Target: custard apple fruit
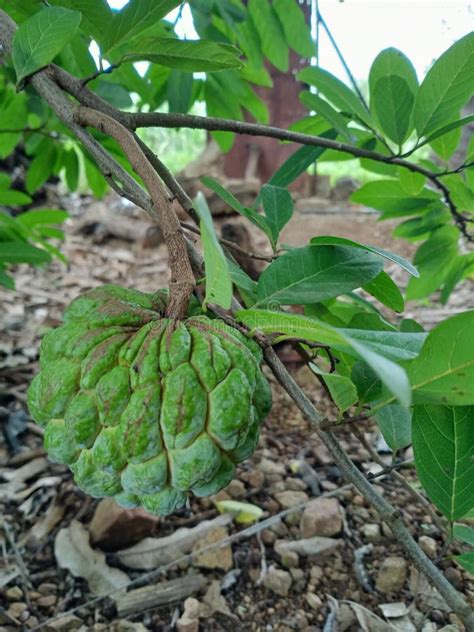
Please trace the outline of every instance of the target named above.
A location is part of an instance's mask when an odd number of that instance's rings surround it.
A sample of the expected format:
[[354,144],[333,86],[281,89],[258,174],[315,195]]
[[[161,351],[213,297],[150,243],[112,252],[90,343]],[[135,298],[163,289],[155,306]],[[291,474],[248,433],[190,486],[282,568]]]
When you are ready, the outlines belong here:
[[78,486],[93,496],[113,496],[118,503],[129,508],[142,506],[152,514],[166,515],[183,506],[190,491],[199,496],[214,494],[229,483],[233,476],[236,464],[250,456],[256,447],[261,424],[271,407],[271,395],[268,383],[261,370],[261,351],[255,343],[222,321],[205,316],[194,298],[183,321],[175,321],[164,317],[168,294],[165,290],[149,294],[112,285],[107,285],[81,294],[66,309],[62,326],[47,333],[40,346],[40,371],[28,389],[28,404],[31,415],[44,430],[45,448],[53,460],[70,465]]

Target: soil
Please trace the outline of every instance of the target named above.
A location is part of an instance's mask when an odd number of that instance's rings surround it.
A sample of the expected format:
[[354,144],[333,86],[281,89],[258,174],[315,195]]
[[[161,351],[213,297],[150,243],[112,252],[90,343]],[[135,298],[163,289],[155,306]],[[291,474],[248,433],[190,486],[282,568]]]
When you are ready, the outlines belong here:
[[[101,500],[89,498],[75,487],[67,467],[43,461],[41,430],[28,419],[24,392],[36,371],[39,338],[46,329],[59,324],[64,306],[81,291],[109,282],[150,291],[167,284],[166,250],[161,243],[152,248],[111,237],[96,244],[92,235],[77,233],[84,201],[71,207],[64,248],[69,264],[53,263],[45,269],[17,268],[17,292],[0,291],[0,412],[4,432],[0,446],[0,539],[4,557],[0,565],[0,632],[11,630],[171,630],[316,631],[347,630],[443,630],[463,630],[462,625],[440,596],[424,585],[390,532],[362,497],[342,480],[341,473],[288,396],[273,383],[274,403],[254,456],[238,468],[235,482],[217,497],[250,503],[264,511],[260,520],[275,518],[265,530],[232,521],[227,530],[233,540],[229,568],[218,548],[210,549],[211,562],[205,567],[196,557],[168,565],[160,576],[127,567],[117,555],[117,540],[130,543],[146,536],[163,537],[219,516],[214,499],[192,499],[186,508],[165,519],[136,521],[131,514],[120,515],[114,541],[107,533],[95,550],[105,552],[104,565],[124,571],[132,581],[145,586],[200,573],[207,584],[186,601],[187,617],[183,617],[184,597],[157,607],[142,607],[127,616],[118,616],[116,594],[90,603],[96,597],[89,582],[60,566],[54,552],[59,533],[77,522],[88,529]],[[410,257],[414,247],[391,238],[391,224],[376,222],[376,216],[347,206],[342,213],[299,212],[284,236],[285,243],[304,244],[310,235],[334,234],[395,250]],[[467,599],[474,599],[474,580],[449,557],[457,550],[450,546],[423,505],[391,476],[376,478],[377,489],[399,509],[416,540],[423,536],[438,565]],[[318,535],[330,534],[332,548],[324,554],[280,556],[274,540],[299,541],[303,538],[301,517],[310,502],[322,494],[334,497],[337,511]],[[473,306],[472,283],[467,283],[454,293],[448,305],[441,308],[434,302],[408,306],[408,313],[429,328],[448,315]],[[301,385],[327,417],[335,417],[316,379],[284,348],[280,352]],[[372,455],[345,429],[339,435],[352,460],[367,474],[377,468]],[[370,419],[359,427],[368,443],[383,462],[389,464],[392,458]],[[114,213],[115,221],[144,221],[141,213],[110,198],[102,207],[103,213]],[[381,578],[386,558],[397,558],[402,577],[384,593]],[[223,599],[206,608],[201,605],[214,579]],[[304,507],[278,517],[293,499],[300,499]],[[402,470],[403,477],[419,490],[413,470]],[[253,234],[254,251],[266,249],[262,239]],[[302,476],[297,463],[308,465],[310,476]],[[394,618],[385,604],[398,604]],[[54,618],[74,609],[67,619]],[[410,449],[401,457],[410,459]]]

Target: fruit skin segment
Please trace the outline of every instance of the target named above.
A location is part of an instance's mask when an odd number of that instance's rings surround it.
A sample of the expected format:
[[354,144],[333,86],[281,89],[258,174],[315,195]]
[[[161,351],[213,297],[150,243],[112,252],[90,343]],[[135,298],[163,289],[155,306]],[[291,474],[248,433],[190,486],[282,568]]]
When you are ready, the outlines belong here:
[[197,300],[192,298],[185,320],[177,321],[164,317],[168,296],[166,289],[150,294],[113,285],[106,285],[86,292],[74,299],[65,311],[63,325],[45,334],[40,347],[40,370],[28,388],[28,404],[31,416],[44,430],[45,447],[51,459],[70,466],[77,485],[93,497],[112,496],[118,504],[129,508],[143,507],[152,514],[166,515],[183,506],[190,491],[199,496],[212,495],[227,485],[233,477],[236,464],[250,456],[256,448],[261,424],[271,408],[271,390],[261,369],[262,353],[257,344],[222,321],[205,316]]

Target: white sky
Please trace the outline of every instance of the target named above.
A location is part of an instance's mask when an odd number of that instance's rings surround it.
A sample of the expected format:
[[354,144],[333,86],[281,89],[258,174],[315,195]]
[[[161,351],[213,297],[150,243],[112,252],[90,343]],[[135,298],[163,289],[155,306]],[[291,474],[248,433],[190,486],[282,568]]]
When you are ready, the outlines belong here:
[[[319,9],[354,75],[358,79],[367,79],[372,61],[382,49],[392,46],[398,48],[407,55],[414,65],[421,80],[432,62],[456,40],[474,29],[474,1],[462,0],[346,0],[319,0]],[[320,65],[345,81],[346,76],[328,39],[322,30],[320,41]],[[178,28],[179,34],[190,38],[196,37],[188,7],[186,7]],[[120,8],[126,4],[127,0],[107,0],[111,7]],[[171,19],[176,15],[176,11],[170,14]]]

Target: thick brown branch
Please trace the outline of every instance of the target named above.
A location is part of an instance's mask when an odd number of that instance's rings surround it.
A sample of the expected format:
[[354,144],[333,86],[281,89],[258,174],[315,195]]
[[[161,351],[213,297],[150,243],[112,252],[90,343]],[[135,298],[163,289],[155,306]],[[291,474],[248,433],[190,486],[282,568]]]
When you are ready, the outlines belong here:
[[167,315],[180,320],[185,316],[190,297],[194,288],[194,277],[187,253],[187,246],[177,217],[167,193],[156,172],[139,146],[133,134],[120,123],[108,115],[93,109],[82,106],[75,110],[74,120],[82,126],[88,126],[93,127],[112,137],[118,142],[134,170],[143,181],[157,210],[160,226],[168,249],[169,265],[171,270],[170,293],[170,298],[167,310]]

